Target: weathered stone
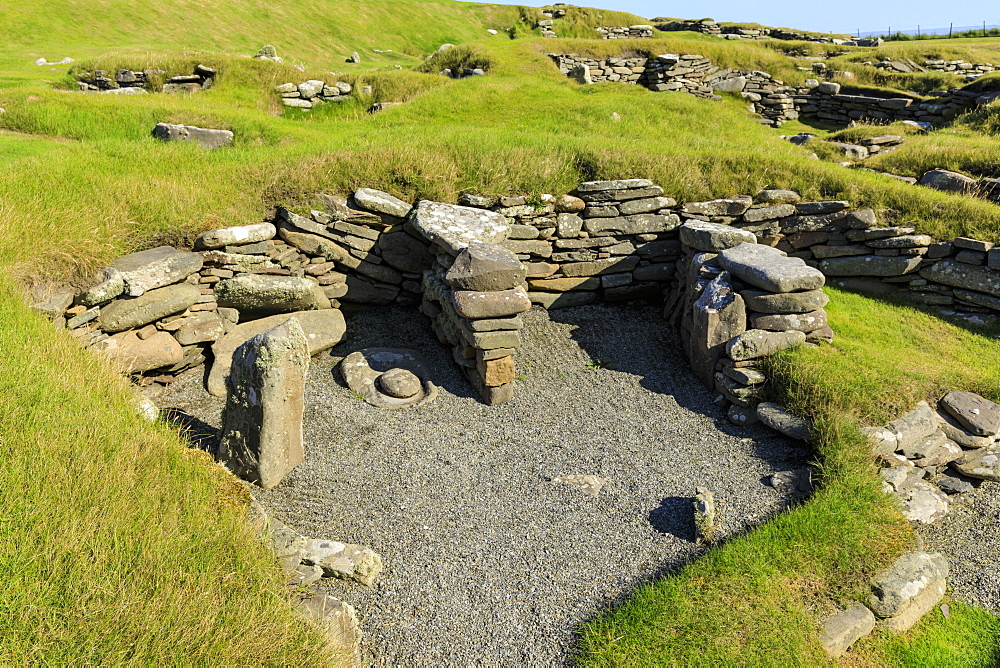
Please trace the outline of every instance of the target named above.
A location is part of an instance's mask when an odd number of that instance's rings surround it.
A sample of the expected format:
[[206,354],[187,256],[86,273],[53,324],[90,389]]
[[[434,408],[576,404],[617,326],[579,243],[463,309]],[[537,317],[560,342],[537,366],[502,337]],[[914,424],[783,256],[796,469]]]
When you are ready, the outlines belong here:
[[945,192],[964,193],[971,191],[976,186],[976,179],[949,170],[935,169],[927,172],[920,177],[918,184]]
[[504,241],[502,247],[512,253],[526,255],[532,255],[543,258],[548,258],[552,256],[552,246],[550,242],[543,240],[508,240]]
[[825,284],[825,277],[820,271],[805,264],[803,260],[786,256],[782,251],[758,243],[745,243],[723,250],[719,254],[719,264],[735,276],[756,287],[777,293],[817,290]]
[[[298,605],[306,616],[314,622],[323,632],[335,648],[352,653],[357,652],[361,639],[361,632],[356,611],[352,606],[324,592],[316,592],[312,597],[301,600]],[[338,658],[347,665],[352,665],[356,662],[347,662],[338,653]]]
[[796,213],[795,205],[789,204],[779,204],[770,206],[753,208],[747,210],[743,215],[744,221],[748,223],[756,223],[791,216]]
[[512,240],[533,240],[538,238],[540,234],[540,230],[532,225],[518,224],[510,226],[508,238]]
[[590,218],[584,221],[584,228],[589,234],[597,236],[620,235],[629,235],[666,232],[677,228],[680,224],[680,218],[674,214],[663,215],[651,214],[637,214],[624,217]]
[[174,335],[180,345],[185,346],[217,340],[225,335],[226,328],[223,320],[217,313],[207,312],[203,313],[196,313],[182,319],[183,323]]
[[145,339],[140,339],[136,332],[131,331],[118,333],[97,343],[94,347],[103,352],[123,373],[138,373],[171,366],[180,362],[183,358],[184,354],[180,344],[169,333],[159,332]]
[[533,280],[529,280],[529,287],[533,290],[540,290],[550,292],[565,292],[573,290],[597,290],[601,288],[601,278],[598,276],[589,276],[585,277],[563,278]]
[[433,257],[429,251],[427,245],[405,232],[390,232],[379,235],[378,246],[383,261],[390,266],[400,271],[411,273],[419,273],[433,265]]
[[934,478],[932,482],[940,488],[944,492],[950,495],[968,493],[974,492],[979,481],[956,472],[952,471],[947,471]]
[[945,395],[941,400],[940,404],[945,410],[961,423],[963,427],[973,434],[980,436],[996,435],[1000,429],[1000,405],[971,392],[953,391]]
[[427,201],[420,201],[411,215],[413,226],[429,240],[435,242],[452,255],[456,256],[473,241],[489,243],[501,243],[507,238],[509,223],[503,215],[480,209]]
[[578,237],[583,227],[583,220],[580,216],[573,213],[560,213],[557,217],[557,224],[556,233],[559,238],[573,238]]
[[726,346],[726,351],[730,358],[736,361],[742,361],[755,359],[779,352],[788,348],[805,343],[806,335],[802,332],[793,331],[787,332],[772,332],[761,330],[748,330],[729,341]]
[[189,126],[159,123],[153,129],[153,136],[164,141],[171,141],[194,142],[206,149],[213,150],[228,145],[233,141],[234,136],[232,132],[227,130],[209,129]]
[[811,429],[809,421],[790,413],[778,404],[767,402],[763,402],[757,405],[757,417],[764,424],[774,430],[796,440],[809,441]]
[[636,199],[622,202],[619,206],[620,213],[624,216],[653,212],[673,206],[676,202],[670,198],[664,197],[653,197],[644,199]]
[[324,539],[315,539],[306,542],[301,551],[301,558],[304,563],[317,566],[323,569],[324,576],[354,581],[367,586],[372,586],[374,581],[383,570],[383,561],[380,555],[368,547],[343,543]]
[[510,290],[491,292],[480,292],[459,290],[452,293],[452,303],[457,314],[463,317],[471,319],[490,318],[498,318],[515,315],[531,309],[531,302],[523,288],[518,287]]
[[905,235],[866,241],[866,245],[871,248],[884,249],[921,248],[925,248],[931,245],[935,240],[928,235]]
[[598,298],[597,293],[590,291],[573,291],[571,292],[529,292],[528,295],[531,301],[542,306],[547,310],[552,310],[595,303]]
[[745,301],[748,309],[759,313],[778,314],[805,313],[824,308],[829,302],[829,297],[820,290],[776,294],[768,291],[754,290],[744,290],[740,293]]
[[920,401],[914,409],[903,416],[889,423],[886,428],[896,436],[897,449],[902,450],[929,436],[933,435],[938,429],[939,420],[935,413],[926,402]]
[[732,404],[727,411],[727,417],[732,424],[739,426],[750,426],[759,423],[759,419],[757,418],[755,409],[745,408],[736,404]]
[[852,644],[858,640],[870,634],[874,629],[876,620],[874,614],[866,607],[860,604],[828,618],[822,622],[819,638],[824,649],[830,657],[835,658],[843,656]]
[[281,324],[251,338],[235,350],[228,382],[227,402],[222,417],[219,459],[234,474],[267,489],[275,487],[292,470],[304,461],[302,438],[305,381],[309,363],[308,347],[302,327],[296,319],[290,318]]
[[945,581],[949,572],[949,566],[946,557],[939,553],[914,552],[904,553],[887,569],[876,576],[872,583],[872,593],[868,600],[868,606],[879,618],[887,618],[897,616],[913,605],[916,598],[932,584]]
[[783,190],[767,189],[759,192],[754,198],[754,203],[761,204],[773,205],[789,203],[794,204],[801,200],[800,194],[794,191],[788,190]]
[[727,342],[746,330],[746,311],[741,296],[733,291],[727,277],[724,273],[708,284],[693,305],[690,337],[688,341],[688,349],[690,365],[696,376],[709,388],[714,387],[714,371],[719,360],[725,352]]
[[590,276],[628,272],[633,270],[638,266],[639,258],[635,256],[627,256],[583,262],[568,263],[562,266],[562,271],[565,276],[570,277]]
[[334,308],[321,310],[277,315],[244,323],[236,326],[212,346],[214,361],[210,370],[207,385],[208,392],[215,396],[224,396],[226,392],[226,379],[230,373],[234,351],[241,345],[255,336],[283,324],[291,318],[296,319],[302,328],[310,357],[330,348],[342,340],[346,332],[346,324],[342,313]]
[[881,621],[880,626],[898,633],[907,632],[943,599],[946,592],[946,581],[942,579],[930,584],[913,599],[903,612]]
[[412,205],[394,196],[384,192],[367,188],[361,188],[354,193],[354,201],[361,207],[368,210],[401,218],[407,217],[413,209]]
[[464,341],[473,348],[481,350],[514,349],[520,346],[522,342],[519,331],[515,330],[474,331],[466,327],[460,327]]
[[819,202],[808,202],[800,203],[796,205],[797,212],[802,215],[822,215],[839,212],[849,208],[850,203],[846,201],[821,201]]
[[557,213],[567,213],[572,214],[581,212],[585,208],[586,204],[583,199],[569,195],[564,195],[557,200],[555,205]]
[[372,282],[353,275],[347,275],[346,280],[347,291],[343,296],[343,300],[348,302],[364,304],[386,305],[392,303],[400,293],[400,288],[396,286]]
[[530,262],[526,263],[522,263],[525,268],[527,278],[543,278],[551,276],[560,270],[560,266],[556,264],[544,262]]
[[975,450],[966,451],[963,457],[951,464],[952,468],[969,477],[983,480],[1000,481],[1000,444],[994,444]]
[[111,268],[118,270],[125,284],[127,294],[137,298],[146,291],[180,282],[192,274],[201,270],[203,266],[203,259],[201,255],[185,251],[180,251],[168,245],[119,257],[111,263]]
[[726,199],[720,199],[704,202],[694,202],[684,204],[681,208],[682,213],[687,214],[709,216],[741,216],[746,212],[752,203],[751,198]]
[[525,269],[514,254],[501,246],[474,241],[459,254],[444,280],[454,289],[481,292],[489,292],[509,290],[523,283],[525,276]]
[[949,439],[963,447],[968,448],[978,448],[985,447],[992,444],[995,440],[995,436],[979,436],[969,432],[949,413],[940,406],[936,412],[940,420],[939,427]]
[[927,280],[994,296],[1000,298],[1000,272],[986,267],[970,265],[949,260],[943,260],[920,270],[920,275]]
[[597,497],[607,481],[603,478],[593,475],[572,474],[564,476],[554,477],[549,481],[555,484],[564,484],[578,489],[591,496]]
[[734,247],[744,243],[756,244],[756,236],[751,232],[726,225],[699,221],[689,221],[680,227],[680,238],[682,243],[697,250],[707,252],[716,252]]
[[935,486],[922,480],[918,480],[899,494],[902,515],[908,520],[930,525],[947,514],[949,505],[946,496]]
[[[124,280],[120,271],[111,267],[100,270],[100,282],[80,294],[77,299],[78,303],[88,307],[102,305],[122,295],[126,288]],[[67,304],[58,315],[65,311],[69,304]],[[70,302],[74,301],[70,295]]]
[[774,331],[801,331],[807,334],[827,326],[827,319],[825,311],[818,310],[807,313],[777,314],[765,314],[753,313],[748,320],[750,328]]
[[151,290],[134,299],[118,299],[101,310],[99,320],[101,327],[105,332],[112,333],[140,327],[170,315],[181,312],[199,301],[202,292],[196,286],[185,283]]
[[275,226],[269,223],[256,224],[218,229],[205,232],[199,236],[195,243],[197,248],[210,249],[222,248],[226,246],[235,245],[250,244],[273,239],[277,233]]
[[485,385],[492,387],[500,386],[514,381],[516,376],[516,368],[512,356],[508,356],[492,360],[477,361],[477,367]]
[[[360,395],[369,405],[392,410],[431,403],[437,396],[437,388],[430,380],[428,369],[417,351],[408,349],[378,348],[367,348],[350,354],[340,364],[340,371],[349,388]],[[409,393],[415,384],[416,391]],[[398,396],[405,393],[409,396]]]
[[330,302],[318,285],[309,279],[286,276],[252,275],[241,275],[218,283],[215,287],[215,296],[219,306],[238,309],[242,315],[260,316],[286,312],[330,308]]
[[642,281],[665,282],[671,280],[674,276],[676,272],[676,263],[671,262],[665,263],[656,263],[644,266],[637,267],[633,272],[632,276],[637,281],[644,282]]
[[581,183],[577,189],[578,193],[588,193],[618,190],[625,190],[637,188],[647,188],[653,185],[651,181],[644,179],[629,179],[625,180],[605,181],[594,181]]
[[[74,301],[74,292],[66,290],[56,293],[42,300],[31,305],[31,309],[50,320],[55,320],[63,316]],[[97,304],[82,304],[85,306],[93,306]]]
[[696,542],[712,544],[717,539],[718,525],[714,495],[706,488],[697,486],[693,504],[693,511]]
[[[875,276],[880,277],[899,276],[916,271],[920,266],[922,259],[918,256],[884,256],[867,255],[861,256],[833,258],[821,260],[819,264],[819,269],[824,275],[837,277],[844,276]],[[961,265],[967,267],[970,265]]]

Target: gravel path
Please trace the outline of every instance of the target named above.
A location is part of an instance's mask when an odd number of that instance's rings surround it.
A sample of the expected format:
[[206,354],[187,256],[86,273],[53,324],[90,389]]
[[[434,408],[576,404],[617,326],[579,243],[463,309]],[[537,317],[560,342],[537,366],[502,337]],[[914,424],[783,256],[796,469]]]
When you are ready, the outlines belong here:
[[932,526],[919,528],[918,532],[925,541],[925,548],[932,551],[940,551],[948,556],[950,563],[949,585],[952,589],[952,595],[961,600],[982,606],[1000,614],[1000,582],[997,578],[997,556],[1000,552],[1000,482],[982,482],[978,489],[971,493],[949,498],[953,503],[947,516]]
[[[630,592],[638,584],[701,553],[692,540],[691,498],[697,485],[709,487],[720,502],[723,535],[730,536],[762,522],[782,508],[786,500],[761,480],[770,473],[804,466],[809,452],[761,427],[732,427],[684,363],[676,337],[653,308],[584,306],[552,312],[552,320],[538,309],[526,314],[525,344],[517,356],[520,380],[516,400],[493,408],[479,403],[451,359],[450,351],[436,343],[424,318],[413,310],[389,308],[364,312],[348,318],[348,340],[313,362],[308,383],[305,422],[307,461],[274,490],[256,493],[263,506],[303,534],[369,545],[382,554],[387,568],[373,589],[338,581],[326,582],[332,592],[358,608],[369,652],[377,665],[481,664],[562,665],[572,658],[578,626]],[[344,387],[333,366],[350,351],[371,346],[405,346],[422,350],[442,391],[433,405],[400,411],[384,411],[365,404]],[[177,406],[217,428],[221,404],[190,381],[176,383],[157,402]],[[608,480],[597,498],[549,479],[570,474],[593,474]]]

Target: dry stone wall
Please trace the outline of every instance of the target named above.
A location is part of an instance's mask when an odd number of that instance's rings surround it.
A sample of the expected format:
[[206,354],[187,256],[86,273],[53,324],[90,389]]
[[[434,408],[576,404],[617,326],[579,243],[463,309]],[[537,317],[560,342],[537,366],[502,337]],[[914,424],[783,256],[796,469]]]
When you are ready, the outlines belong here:
[[[154,79],[165,74],[162,70],[150,69],[139,71],[123,69],[117,71],[113,77],[109,77],[107,71],[81,72],[76,76],[81,91],[126,92],[136,92],[149,89]],[[216,75],[216,69],[200,64],[194,68],[192,74],[172,77],[163,85],[161,91],[165,93],[191,93],[213,87]]]
[[651,38],[654,36],[654,30],[652,26],[648,25],[635,25],[627,27],[599,27],[595,29],[603,39],[628,39]]
[[326,103],[339,103],[348,100],[353,89],[351,84],[344,82],[336,82],[332,84],[328,84],[320,80],[309,80],[299,84],[288,82],[275,87],[275,92],[279,94],[283,105],[287,107],[310,109]]

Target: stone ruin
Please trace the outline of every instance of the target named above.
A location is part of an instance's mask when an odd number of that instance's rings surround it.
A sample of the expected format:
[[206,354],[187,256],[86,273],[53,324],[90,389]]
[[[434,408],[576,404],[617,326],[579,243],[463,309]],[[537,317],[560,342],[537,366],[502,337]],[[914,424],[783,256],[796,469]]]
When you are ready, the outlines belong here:
[[[82,72],[77,75],[78,84],[81,91],[90,92],[94,91],[105,92],[132,93],[147,92],[154,79],[165,74],[164,70],[150,69],[139,71],[121,69],[116,72],[112,79],[104,69],[93,72]],[[215,69],[199,63],[190,75],[181,75],[170,78],[162,87],[161,93],[193,93],[212,87],[217,73]]]
[[299,84],[289,82],[275,87],[275,92],[279,94],[283,105],[287,107],[310,109],[326,103],[336,103],[343,102],[349,99],[353,89],[351,84],[339,81],[329,84],[321,80],[309,80]]

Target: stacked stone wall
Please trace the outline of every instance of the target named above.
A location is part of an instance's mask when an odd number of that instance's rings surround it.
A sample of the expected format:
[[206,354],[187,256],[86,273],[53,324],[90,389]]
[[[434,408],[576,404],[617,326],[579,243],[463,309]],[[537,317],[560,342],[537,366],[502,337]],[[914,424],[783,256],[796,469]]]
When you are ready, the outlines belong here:
[[310,109],[326,103],[340,103],[349,99],[353,89],[351,84],[344,82],[336,82],[332,84],[328,84],[320,80],[309,80],[299,84],[290,82],[275,86],[275,92],[279,94],[283,105],[287,107]]
[[652,38],[654,35],[653,27],[648,25],[634,25],[627,27],[599,27],[595,29],[603,39],[629,39]]

